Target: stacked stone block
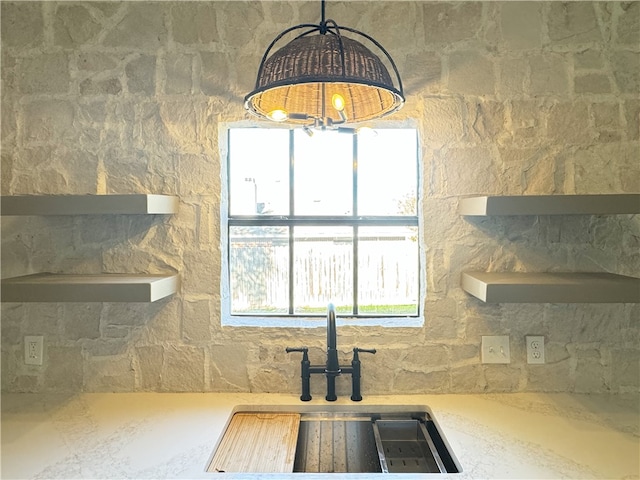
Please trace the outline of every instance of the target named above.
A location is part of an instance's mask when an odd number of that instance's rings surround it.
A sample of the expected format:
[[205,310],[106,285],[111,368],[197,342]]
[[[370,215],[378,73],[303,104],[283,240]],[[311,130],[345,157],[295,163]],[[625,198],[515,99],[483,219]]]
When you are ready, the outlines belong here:
[[[262,54],[275,35],[292,24],[319,21],[319,2],[278,1],[260,2],[1,2],[2,194],[69,194],[160,193],[180,196],[180,213],[170,217],[2,217],[2,277],[41,271],[73,273],[179,271],[183,281],[179,294],[152,304],[2,303],[2,387],[4,391],[223,391],[298,392],[299,364],[283,352],[286,345],[308,344],[314,363],[323,360],[324,329],[223,327],[221,323],[220,265],[221,164],[225,161],[225,129],[234,123],[253,124],[242,107],[242,97],[251,90]],[[351,345],[376,347],[379,353],[363,362],[363,395],[397,393],[530,391],[625,392],[639,390],[640,333],[638,304],[482,304],[460,290],[461,270],[528,271],[606,271],[635,276],[640,273],[640,226],[637,216],[462,218],[455,212],[459,196],[474,194],[582,194],[639,192],[640,2],[328,2],[327,14],[337,22],[372,34],[396,59],[405,87],[407,105],[387,123],[418,128],[421,142],[423,235],[426,263],[424,326],[419,328],[339,327],[340,360],[347,361]],[[479,343],[482,334],[511,336],[512,363],[508,365],[480,365]],[[36,368],[22,363],[22,336],[45,335],[45,366]],[[525,364],[524,335],[543,334],[547,342],[547,364],[532,366]],[[349,378],[338,378],[338,393],[348,393]],[[320,380],[313,383],[313,393],[322,392]]]

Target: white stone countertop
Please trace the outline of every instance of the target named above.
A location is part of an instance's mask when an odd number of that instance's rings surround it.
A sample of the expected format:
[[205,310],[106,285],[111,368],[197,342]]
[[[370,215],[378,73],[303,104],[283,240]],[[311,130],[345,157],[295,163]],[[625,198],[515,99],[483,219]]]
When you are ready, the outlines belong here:
[[[2,394],[1,479],[129,479],[198,478],[219,479],[298,478],[303,475],[313,478],[334,479],[338,478],[371,479],[372,474],[258,474],[252,475],[205,473],[206,464],[233,408],[238,405],[301,405],[297,395],[233,393],[177,394],[142,393],[120,394],[107,393],[70,395]],[[425,405],[430,407],[463,468],[463,473],[442,476],[438,474],[409,475],[383,474],[387,478],[525,479],[640,479],[640,395],[522,394],[373,396],[365,398],[361,405]],[[310,405],[355,405],[347,398],[339,398],[337,402],[329,402],[315,396]]]

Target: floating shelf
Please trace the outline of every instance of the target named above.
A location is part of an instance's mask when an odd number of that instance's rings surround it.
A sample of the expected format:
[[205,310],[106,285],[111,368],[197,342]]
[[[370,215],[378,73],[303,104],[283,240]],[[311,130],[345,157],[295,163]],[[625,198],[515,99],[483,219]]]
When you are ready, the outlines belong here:
[[479,196],[460,198],[458,209],[459,214],[469,216],[516,215],[561,215],[580,214],[603,215],[628,214],[640,214],[640,194],[604,194],[602,195],[550,195],[496,196]]
[[175,274],[164,275],[146,274],[104,274],[86,275],[41,273],[30,275],[3,279],[1,283],[1,302],[154,302],[177,292],[179,284],[179,277]]
[[179,202],[177,196],[148,194],[112,195],[27,195],[1,196],[0,210],[2,215],[77,215],[100,214],[173,214],[177,212]]
[[468,293],[487,303],[640,303],[640,278],[629,277],[607,273],[509,273],[465,272],[462,275],[462,288]]

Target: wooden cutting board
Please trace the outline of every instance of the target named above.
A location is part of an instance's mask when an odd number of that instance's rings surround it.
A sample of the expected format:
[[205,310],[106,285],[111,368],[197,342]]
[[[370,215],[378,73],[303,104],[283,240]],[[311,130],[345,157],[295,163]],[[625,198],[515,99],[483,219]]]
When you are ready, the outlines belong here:
[[300,419],[300,415],[296,413],[235,413],[231,420],[207,470],[209,472],[242,472],[265,473],[291,473],[293,469]]

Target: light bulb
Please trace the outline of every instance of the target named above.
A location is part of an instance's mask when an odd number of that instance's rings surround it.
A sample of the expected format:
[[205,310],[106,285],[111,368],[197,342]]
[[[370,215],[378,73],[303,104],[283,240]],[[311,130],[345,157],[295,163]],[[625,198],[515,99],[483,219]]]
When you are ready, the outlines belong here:
[[332,104],[335,109],[340,112],[344,111],[345,105],[345,101],[343,97],[339,94],[335,93],[337,94],[333,94],[332,99]]
[[267,117],[272,120],[277,122],[281,122],[286,120],[288,119],[288,115],[286,111],[279,109],[278,109],[270,111],[267,115]]
[[357,129],[357,133],[363,135],[371,137],[376,137],[378,133],[377,132],[377,131],[372,128],[367,126],[362,126],[364,127],[360,127]]

